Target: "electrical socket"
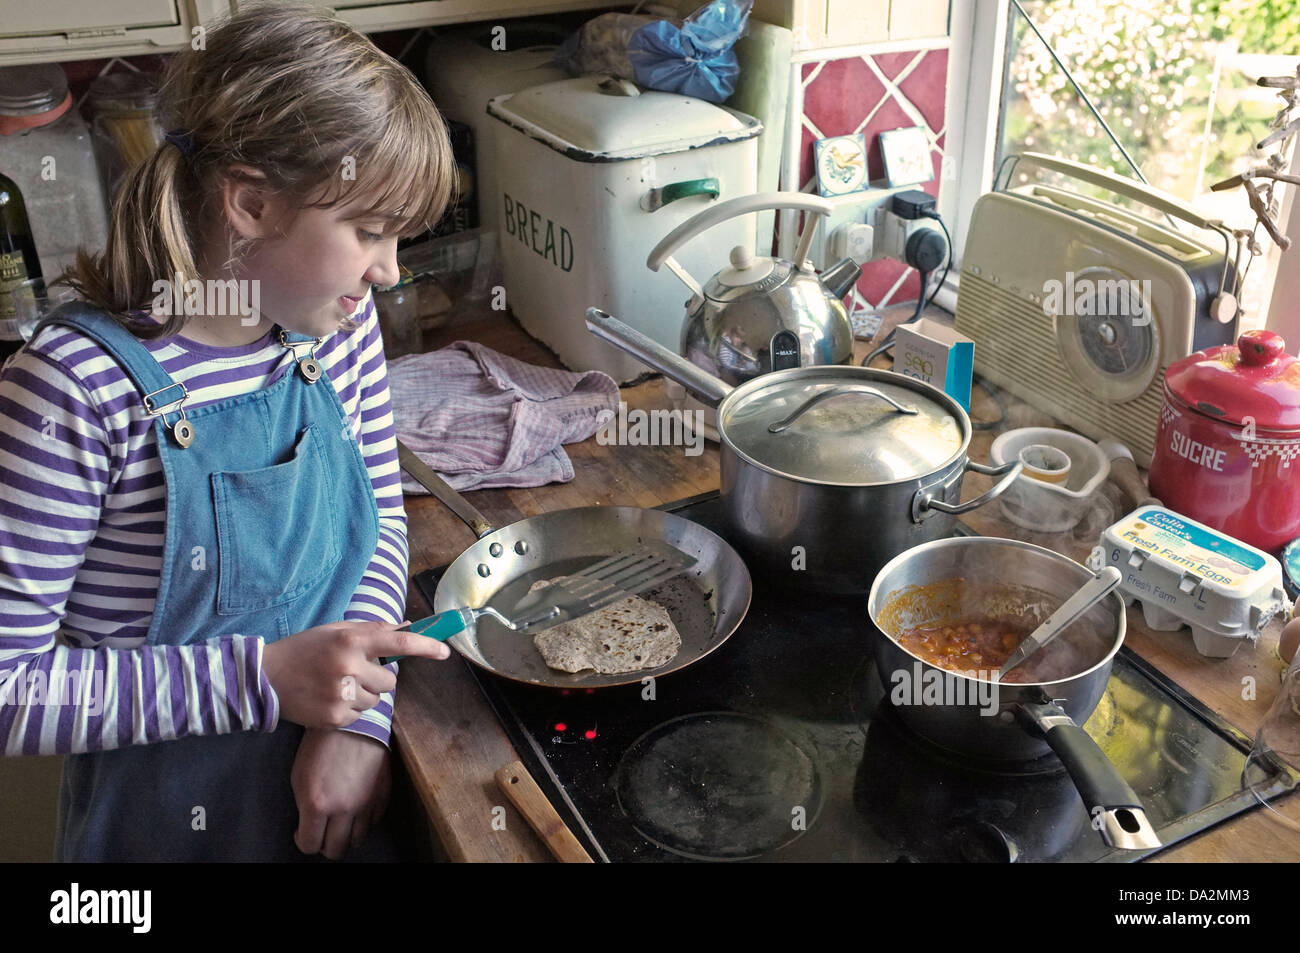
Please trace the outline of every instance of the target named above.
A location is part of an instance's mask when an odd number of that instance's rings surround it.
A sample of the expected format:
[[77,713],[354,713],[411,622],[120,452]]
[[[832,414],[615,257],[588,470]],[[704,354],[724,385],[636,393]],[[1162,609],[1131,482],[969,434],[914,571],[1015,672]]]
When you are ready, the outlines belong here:
[[[876,217],[879,210],[888,205],[895,190],[873,189],[867,191],[829,198],[835,208],[826,218],[822,219],[810,247],[809,258],[820,271],[832,266],[848,254],[836,256],[832,248],[831,236],[839,227],[857,225],[876,227]],[[856,245],[860,248],[865,236],[859,231]],[[871,245],[879,246],[878,235]],[[873,250],[872,257],[880,257]]]
[[888,204],[882,204],[876,211],[873,259],[889,258],[906,263],[906,246],[911,235],[922,228],[940,231],[939,225],[930,218],[904,219],[889,210]]
[[827,243],[828,256],[833,263],[847,258],[851,258],[860,265],[870,261],[873,255],[874,241],[874,226],[865,224],[846,223],[837,227],[830,233]]

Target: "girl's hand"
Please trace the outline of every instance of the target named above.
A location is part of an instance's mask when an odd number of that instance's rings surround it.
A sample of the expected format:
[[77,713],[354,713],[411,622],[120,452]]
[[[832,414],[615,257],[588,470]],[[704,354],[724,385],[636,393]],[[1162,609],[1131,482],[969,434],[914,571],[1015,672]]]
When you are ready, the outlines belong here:
[[399,630],[410,622],[398,624],[371,622],[337,622],[311,628],[264,646],[262,667],[279,699],[281,717],[309,728],[339,728],[352,723],[360,712],[373,708],[379,701],[379,693],[394,690],[397,678],[375,660],[392,654],[445,660],[451,650],[441,642]]
[[340,860],[349,848],[359,846],[372,825],[381,818],[386,807],[391,784],[390,751],[375,739],[345,731],[308,728],[300,743],[291,774],[291,783],[299,813],[299,825],[295,833],[295,843],[304,854],[322,853],[331,860]]

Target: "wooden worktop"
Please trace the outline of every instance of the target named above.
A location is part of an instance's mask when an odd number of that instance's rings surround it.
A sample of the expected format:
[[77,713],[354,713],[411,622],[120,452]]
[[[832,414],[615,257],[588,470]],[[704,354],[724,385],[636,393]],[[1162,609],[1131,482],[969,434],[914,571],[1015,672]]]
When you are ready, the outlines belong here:
[[[404,661],[395,712],[396,747],[448,858],[461,861],[548,861],[551,855],[495,785],[494,772],[519,757],[463,662],[455,656],[446,662]],[[597,504],[653,507],[719,488],[719,451],[710,443],[698,457],[685,456],[680,447],[601,447],[594,438],[566,447],[576,473],[572,482],[534,488],[475,491],[466,496],[497,527],[550,510]],[[1275,653],[1279,624],[1271,624],[1257,644],[1246,643],[1229,659],[1209,659],[1197,654],[1188,631],[1151,632],[1137,610],[1130,610],[1127,645],[1251,738],[1277,694],[1284,665]],[[1300,861],[1300,836],[1257,809],[1158,855],[1158,861]],[[474,541],[473,533],[434,498],[407,496],[412,575],[450,562]],[[458,339],[472,339],[536,365],[560,366],[552,354],[501,313],[469,309],[445,327],[426,333],[425,346],[434,349]],[[963,517],[980,534],[1021,538],[1082,559],[1104,527],[1123,514],[1117,493],[1107,484],[1107,501],[1071,534],[1032,534],[1004,522],[996,505],[987,506]],[[655,377],[620,391],[629,408],[669,407],[661,378]],[[1005,394],[1006,414],[999,429],[1054,423]],[[998,419],[999,407],[977,390],[971,411],[974,421]],[[993,432],[977,432],[970,449],[972,459],[987,463]],[[972,473],[963,483],[963,499],[971,499],[989,487],[991,479]],[[408,618],[419,618],[431,611],[413,584],[410,588]],[[1281,812],[1300,822],[1300,798],[1290,795],[1280,800]],[[1242,689],[1252,678],[1255,698]]]

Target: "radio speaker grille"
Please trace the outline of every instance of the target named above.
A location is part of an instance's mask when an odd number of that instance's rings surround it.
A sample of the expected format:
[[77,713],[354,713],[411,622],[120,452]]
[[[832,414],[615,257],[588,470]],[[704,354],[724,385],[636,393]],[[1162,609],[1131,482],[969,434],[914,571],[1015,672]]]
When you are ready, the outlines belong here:
[[1107,403],[1092,395],[1088,382],[1079,381],[1060,358],[1052,318],[1031,302],[1003,290],[985,279],[967,272],[962,274],[956,314],[956,330],[975,341],[974,366],[979,375],[1094,440],[1111,435],[1128,445],[1139,465],[1149,466],[1163,401],[1164,366],[1160,367],[1150,387],[1134,401]]

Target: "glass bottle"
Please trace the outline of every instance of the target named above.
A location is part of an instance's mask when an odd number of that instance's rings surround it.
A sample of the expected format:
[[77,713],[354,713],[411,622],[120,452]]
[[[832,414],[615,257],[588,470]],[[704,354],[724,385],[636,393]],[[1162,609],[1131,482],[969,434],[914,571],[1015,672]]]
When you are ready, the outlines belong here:
[[53,280],[74,260],[78,245],[97,252],[105,246],[108,228],[108,213],[104,190],[91,143],[91,130],[73,108],[66,76],[57,63],[0,67],[0,167],[21,191],[44,275]]
[[42,273],[22,195],[14,181],[0,171],[0,363],[6,360],[23,345],[23,338],[18,327],[14,291],[33,278],[41,279]]

